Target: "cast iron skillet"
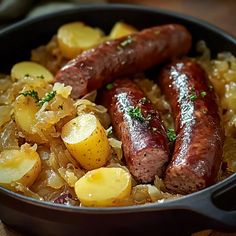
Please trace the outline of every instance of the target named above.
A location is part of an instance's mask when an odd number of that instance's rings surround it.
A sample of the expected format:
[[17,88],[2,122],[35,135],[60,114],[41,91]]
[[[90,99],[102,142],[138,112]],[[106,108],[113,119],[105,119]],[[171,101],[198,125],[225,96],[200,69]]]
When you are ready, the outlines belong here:
[[[173,233],[177,235],[187,235],[195,231],[210,228],[228,231],[236,231],[236,173],[225,180],[199,192],[188,195],[179,199],[169,201],[158,204],[150,204],[138,206],[103,208],[72,207],[44,202],[24,197],[0,187],[0,218],[6,224],[24,232],[36,235],[54,235],[58,236],[67,235],[79,235],[83,236],[92,235],[123,235],[144,234],[167,235]],[[0,58],[1,72],[7,72],[15,62],[29,58],[31,49],[48,42],[52,35],[56,33],[59,26],[67,22],[78,20],[83,21],[90,25],[100,27],[108,32],[116,21],[123,20],[141,29],[142,28],[165,23],[182,23],[191,31],[195,43],[200,39],[205,40],[214,54],[223,51],[230,51],[236,56],[236,39],[219,29],[197,19],[179,14],[161,10],[128,5],[91,5],[76,8],[30,20],[26,20],[12,26],[0,32]]]

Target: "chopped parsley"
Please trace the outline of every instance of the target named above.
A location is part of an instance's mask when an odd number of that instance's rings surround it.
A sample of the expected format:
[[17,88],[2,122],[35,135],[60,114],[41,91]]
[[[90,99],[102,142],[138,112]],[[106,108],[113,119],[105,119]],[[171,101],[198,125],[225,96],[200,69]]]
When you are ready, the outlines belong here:
[[111,90],[113,88],[113,84],[111,83],[110,83],[106,85],[106,89],[109,90]]
[[200,95],[202,96],[200,97],[204,97],[208,94],[204,91],[201,91]]
[[25,74],[24,77],[30,77],[30,75],[29,74]]
[[117,49],[121,50],[125,47],[133,42],[133,40],[131,36],[129,36],[121,42],[119,44],[117,47]]
[[133,42],[132,38],[129,36],[125,39],[125,40],[120,43],[121,48],[122,47],[125,47]]
[[144,122],[145,118],[143,116],[140,108],[138,107],[133,108],[135,107],[129,107],[128,110],[128,114],[130,117],[135,119],[141,122]]
[[192,101],[192,102],[196,100],[197,99],[197,95],[194,87],[193,89],[192,87],[191,92],[189,96],[190,101]]
[[19,94],[22,95],[26,97],[27,96],[31,96],[37,104],[40,100],[38,94],[38,92],[34,90],[28,90],[30,91],[26,91]]
[[52,100],[55,96],[56,95],[56,91],[51,91],[53,92],[48,93],[41,99],[39,98],[38,93],[37,91],[33,90],[29,90],[21,93],[19,94],[22,95],[26,97],[27,96],[31,96],[38,105],[41,106],[46,102],[48,102]]
[[45,103],[50,101],[55,97],[56,93],[56,91],[52,91],[50,92],[45,94],[45,96],[41,99],[40,100],[38,103],[40,107],[41,106]]
[[172,142],[176,140],[176,136],[175,132],[173,128],[168,128],[167,131],[167,136],[170,142]]
[[107,136],[111,136],[113,132],[113,129],[111,125],[107,130]]

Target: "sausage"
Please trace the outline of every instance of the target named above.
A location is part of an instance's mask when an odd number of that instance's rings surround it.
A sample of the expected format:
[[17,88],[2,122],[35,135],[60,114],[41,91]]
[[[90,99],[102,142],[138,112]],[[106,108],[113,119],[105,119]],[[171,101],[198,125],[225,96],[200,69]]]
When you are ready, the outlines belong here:
[[169,158],[169,151],[168,142],[165,129],[158,113],[154,108],[153,104],[145,97],[144,93],[135,82],[127,79],[123,79],[121,80],[116,80],[113,84],[113,88],[110,90],[103,90],[102,95],[100,98],[103,103],[108,109],[109,113],[111,116],[112,124],[116,135],[121,140],[126,163],[131,173],[138,182],[145,183],[153,181],[156,175],[161,176]]
[[175,142],[174,150],[172,159],[166,170],[164,181],[167,189],[174,193],[186,194],[194,192],[204,188],[214,183],[217,177],[221,162],[223,145],[223,137],[215,94],[204,70],[196,63],[189,60],[183,60],[181,61],[176,61],[170,64],[163,69],[158,77],[158,81],[163,92],[170,104],[174,121],[177,138]]
[[97,47],[84,52],[66,64],[56,75],[56,80],[58,81],[72,86],[72,97],[76,98],[80,97],[93,90],[100,88],[105,84],[112,81],[116,78],[131,75],[137,72],[141,72],[155,65],[170,59],[180,57],[186,54],[189,50],[191,46],[191,36],[184,26],[174,24],[170,24],[146,29],[134,34],[114,40],[107,41],[101,44]]

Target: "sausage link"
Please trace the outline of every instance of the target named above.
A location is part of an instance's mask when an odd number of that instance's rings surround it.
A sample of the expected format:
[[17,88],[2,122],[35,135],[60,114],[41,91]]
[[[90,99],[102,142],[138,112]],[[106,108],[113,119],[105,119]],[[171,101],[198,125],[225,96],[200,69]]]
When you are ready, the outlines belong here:
[[173,63],[164,68],[159,77],[158,81],[166,97],[170,104],[175,123],[175,128],[177,136],[174,149],[173,157],[166,171],[164,179],[167,189],[175,193],[186,194],[194,192],[204,188],[212,184],[216,181],[217,176],[220,166],[222,156],[223,142],[223,137],[215,94],[204,70],[196,63],[184,60]]
[[145,183],[153,181],[156,175],[161,176],[169,158],[169,151],[168,142],[163,124],[158,113],[154,108],[152,103],[146,98],[142,90],[138,86],[137,84],[130,80],[126,79],[116,80],[113,84],[113,88],[102,92],[102,99],[103,103],[108,109],[111,116],[112,124],[116,134],[122,142],[123,150],[127,165],[131,173],[138,182]]
[[184,26],[174,24],[170,24],[146,29],[137,33],[135,33],[129,36],[120,38],[115,40],[111,40],[101,44],[97,47],[84,52],[66,64],[56,75],[56,80],[58,81],[72,86],[72,96],[76,98],[80,97],[93,90],[100,88],[105,84],[115,79],[115,78],[133,74],[137,72],[141,72],[155,65],[163,62],[167,60],[183,56],[188,52],[191,46],[191,36]]

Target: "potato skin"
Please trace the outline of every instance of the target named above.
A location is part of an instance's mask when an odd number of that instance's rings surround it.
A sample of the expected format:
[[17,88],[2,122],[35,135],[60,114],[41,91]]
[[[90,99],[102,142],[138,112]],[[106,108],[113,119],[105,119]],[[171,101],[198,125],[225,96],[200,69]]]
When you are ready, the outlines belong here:
[[[110,157],[111,151],[110,145],[107,137],[106,132],[99,121],[94,114],[83,114],[73,119],[69,122],[62,128],[62,132],[61,136],[67,148],[71,154],[79,163],[83,168],[87,170],[92,170],[104,166],[107,162]],[[77,133],[83,133],[85,128],[86,127],[92,127],[89,135],[85,134],[81,139],[77,141],[67,137],[72,136],[73,129],[77,129]],[[76,135],[76,133],[73,134]],[[74,137],[71,138],[74,139]]]

